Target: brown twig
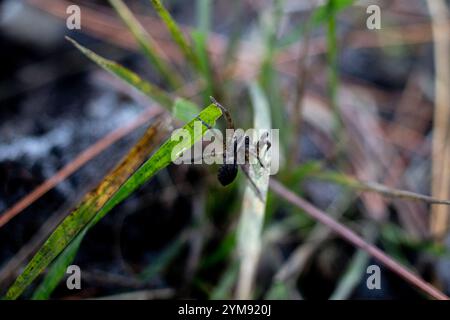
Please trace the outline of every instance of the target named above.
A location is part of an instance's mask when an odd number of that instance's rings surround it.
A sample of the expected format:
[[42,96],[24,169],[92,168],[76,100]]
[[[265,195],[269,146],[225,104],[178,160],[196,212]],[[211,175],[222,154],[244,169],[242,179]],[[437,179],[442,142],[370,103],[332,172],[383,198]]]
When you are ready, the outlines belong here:
[[280,183],[273,179],[270,182],[270,187],[272,191],[287,201],[301,209],[311,217],[327,226],[337,234],[357,247],[365,251],[389,269],[419,289],[435,299],[442,300],[449,300],[449,297],[416,275],[394,260],[378,248],[368,243],[353,231],[335,220],[322,211],[318,209],[286,188]]

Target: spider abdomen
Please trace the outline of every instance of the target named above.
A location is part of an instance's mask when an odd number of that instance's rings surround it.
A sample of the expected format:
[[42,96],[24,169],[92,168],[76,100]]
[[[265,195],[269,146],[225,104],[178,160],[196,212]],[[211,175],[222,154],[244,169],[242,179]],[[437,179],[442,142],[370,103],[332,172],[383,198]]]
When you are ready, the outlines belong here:
[[226,186],[233,182],[234,181],[236,177],[238,172],[238,168],[237,164],[224,164],[219,167],[219,168],[217,176],[219,181],[221,185]]

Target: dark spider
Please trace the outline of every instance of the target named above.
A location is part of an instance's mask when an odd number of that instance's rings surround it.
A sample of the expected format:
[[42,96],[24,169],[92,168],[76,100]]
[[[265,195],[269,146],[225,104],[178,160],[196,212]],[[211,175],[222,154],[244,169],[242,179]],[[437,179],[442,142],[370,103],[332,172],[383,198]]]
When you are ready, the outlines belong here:
[[[217,177],[222,186],[226,186],[232,183],[235,179],[237,175],[240,166],[259,198],[263,201],[263,198],[260,191],[250,176],[249,171],[249,156],[251,152],[250,143],[250,137],[246,135],[244,136],[245,158],[245,164],[238,164],[238,151],[240,147],[239,142],[240,142],[237,138],[232,136],[227,138],[228,141],[223,141],[223,163],[219,168]],[[256,144],[256,153],[255,155],[261,167],[265,168],[259,154],[261,144],[267,146],[266,152],[270,149],[271,145],[270,141],[268,139],[269,135],[267,131],[258,141]],[[228,110],[219,103],[212,97],[210,97],[212,102],[221,109],[226,120],[227,125],[227,129],[235,129],[231,115]],[[213,129],[201,119],[197,117],[208,129]],[[233,146],[232,153],[227,147],[231,145]],[[232,162],[228,160],[232,158]]]

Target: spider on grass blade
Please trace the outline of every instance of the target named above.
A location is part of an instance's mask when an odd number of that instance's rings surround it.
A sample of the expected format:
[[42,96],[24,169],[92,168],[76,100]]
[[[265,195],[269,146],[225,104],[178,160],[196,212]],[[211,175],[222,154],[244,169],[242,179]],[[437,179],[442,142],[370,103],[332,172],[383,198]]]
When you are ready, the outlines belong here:
[[[224,140],[216,134],[211,126],[204,122],[201,118],[197,117],[197,119],[203,123],[202,124],[212,131],[215,137],[222,141],[223,145],[223,162],[219,168],[217,177],[222,186],[226,186],[234,181],[238,173],[238,168],[240,167],[260,200],[264,202],[261,192],[253,180],[250,175],[250,155],[255,156],[260,166],[265,169],[266,167],[260,157],[261,151],[265,146],[265,153],[270,149],[271,143],[269,140],[269,132],[265,131],[256,144],[256,146],[251,145],[251,137],[245,133],[243,136],[230,135],[226,135],[226,139]],[[235,127],[230,112],[212,97],[210,97],[212,103],[222,110],[224,116],[227,124],[226,128],[235,131]],[[245,158],[244,163],[240,163],[238,155],[243,149]],[[213,157],[217,155],[208,155]]]

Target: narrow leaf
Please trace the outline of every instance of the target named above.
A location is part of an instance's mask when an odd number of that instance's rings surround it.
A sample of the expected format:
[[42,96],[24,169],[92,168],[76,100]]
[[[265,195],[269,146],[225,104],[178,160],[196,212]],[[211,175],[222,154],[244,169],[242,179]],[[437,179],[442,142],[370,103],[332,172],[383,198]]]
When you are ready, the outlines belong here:
[[[102,207],[111,195],[117,191],[122,183],[132,174],[148,155],[157,144],[159,135],[161,135],[164,128],[160,121],[157,124],[150,127],[139,141],[130,151],[124,159],[116,166],[96,188],[85,196],[80,205],[68,216],[63,221],[44,244],[29,264],[23,273],[17,278],[16,282],[7,293],[13,297],[23,291],[26,287],[73,239],[89,222]],[[51,284],[44,285],[50,288]]]
[[312,21],[314,25],[318,25],[327,22],[329,19],[348,7],[354,4],[355,0],[331,0],[328,2],[321,6],[315,11],[313,16]]
[[[240,270],[237,291],[237,299],[250,299],[258,261],[261,248],[261,236],[265,212],[267,194],[269,183],[269,168],[262,168],[258,163],[249,165],[249,178],[253,180],[254,184],[258,189],[260,194],[264,201],[264,203],[249,183],[245,190],[241,215],[238,231],[238,247],[240,260]],[[260,87],[256,85],[252,85],[250,89],[251,98],[254,110],[254,129],[259,129],[270,130],[271,126],[270,111],[268,103],[266,98]],[[270,163],[269,152],[264,156],[264,163]],[[255,135],[252,141],[258,141],[260,137]]]
[[104,69],[130,85],[147,96],[159,103],[165,108],[170,109],[173,103],[173,99],[164,91],[156,86],[142,79],[134,72],[111,60],[106,59],[100,56],[76,42],[76,41],[68,37],[66,39],[73,43],[78,49],[90,59]]
[[109,1],[128,28],[135,38],[144,54],[150,62],[170,84],[173,89],[178,88],[181,83],[181,79],[177,75],[177,74],[164,60],[159,57],[163,54],[161,50],[148,32],[142,26],[122,0],[109,0]]
[[[89,196],[88,201],[82,203],[80,207],[69,215],[57,228],[32,259],[7,292],[5,299],[15,299],[20,296],[28,286],[73,240],[86,226],[90,227],[94,225],[108,213],[112,209],[117,205],[124,200],[138,188],[160,170],[170,164],[172,160],[172,151],[176,147],[178,151],[177,156],[181,155],[185,151],[191,147],[206,132],[207,128],[203,123],[202,125],[201,136],[194,131],[195,118],[187,124],[182,128],[188,131],[192,139],[184,139],[180,142],[175,140],[169,139],[124,183],[120,187],[115,193],[105,185],[102,185],[98,188]],[[197,116],[210,126],[214,126],[215,122],[222,114],[220,109],[214,105],[210,105]],[[110,175],[107,179],[111,179],[111,184],[119,184],[114,175]],[[98,208],[101,203],[105,203],[104,207]]]
[[170,33],[173,39],[176,43],[184,55],[188,63],[190,63],[195,70],[201,71],[200,63],[197,57],[183,34],[181,29],[168,11],[161,2],[160,0],[150,0],[155,10],[163,21]]

